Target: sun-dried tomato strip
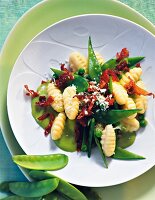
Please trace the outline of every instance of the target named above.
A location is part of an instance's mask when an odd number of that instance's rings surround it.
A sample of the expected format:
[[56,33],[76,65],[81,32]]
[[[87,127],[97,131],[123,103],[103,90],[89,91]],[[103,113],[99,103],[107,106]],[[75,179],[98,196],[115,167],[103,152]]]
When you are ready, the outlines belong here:
[[46,97],[44,96],[40,96],[39,98],[39,102],[36,102],[36,106],[37,105],[41,107],[46,107],[51,105],[54,100],[55,99],[51,96],[49,96],[46,100]]
[[107,96],[105,100],[106,101],[110,104],[108,105],[111,106],[114,104],[115,100],[115,99],[108,96]]
[[123,48],[120,53],[118,53],[116,54],[116,58],[117,62],[119,62],[125,58],[129,57],[129,50],[128,52],[127,48]]
[[134,81],[129,77],[130,78],[130,82],[126,85],[125,84],[126,91],[127,89],[128,94],[134,94],[148,96],[153,96],[154,99],[155,95],[155,94],[154,94],[143,89],[136,85]]
[[39,94],[33,90],[30,90],[28,87],[28,85],[24,85],[25,90],[26,88],[27,93],[26,94],[27,96],[31,96],[33,98],[37,97],[38,95],[39,97]]
[[39,117],[38,116],[38,120],[42,121],[43,120],[50,116],[50,113],[45,113]]
[[55,118],[53,114],[51,113],[49,115],[50,117],[50,121],[46,128],[45,129],[44,133],[46,137],[51,131],[51,129]]

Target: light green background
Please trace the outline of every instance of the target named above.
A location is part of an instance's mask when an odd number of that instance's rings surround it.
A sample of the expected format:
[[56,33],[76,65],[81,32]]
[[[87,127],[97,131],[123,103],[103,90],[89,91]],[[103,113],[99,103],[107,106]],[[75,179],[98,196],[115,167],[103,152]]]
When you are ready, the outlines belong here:
[[[0,0],[0,48],[1,48],[9,32],[12,28],[13,26],[16,22],[26,11],[39,2],[42,2],[39,0]],[[153,23],[155,24],[155,0],[119,0],[122,2],[128,5],[138,11],[147,18]]]

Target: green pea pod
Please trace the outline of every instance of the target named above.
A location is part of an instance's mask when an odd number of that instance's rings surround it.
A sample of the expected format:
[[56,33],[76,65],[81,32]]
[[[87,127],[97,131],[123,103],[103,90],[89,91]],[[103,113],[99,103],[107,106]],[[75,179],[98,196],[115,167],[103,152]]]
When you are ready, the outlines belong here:
[[82,142],[81,151],[86,152],[87,152],[88,149],[87,144],[87,136],[86,129],[84,126],[83,131]]
[[92,143],[94,135],[95,121],[94,117],[92,120],[91,118],[89,131],[88,142],[88,157],[92,156],[91,155]]
[[144,157],[133,153],[121,148],[122,147],[116,147],[115,152],[115,153],[112,157],[116,159],[125,160],[131,160],[142,159],[146,159]]
[[[102,71],[103,71],[107,69],[114,69],[118,63],[117,63],[116,59],[111,59],[109,60],[102,65],[101,67]],[[144,57],[140,56],[138,57],[133,57],[127,58],[128,67],[131,67],[135,65],[144,59]]]
[[75,120],[71,120],[67,118],[66,123],[65,121],[65,125],[62,136],[61,137],[59,140],[56,140],[54,141],[57,146],[61,149],[68,152],[72,152],[76,151],[77,147],[77,145],[75,139],[75,122],[76,124]]
[[13,196],[9,196],[2,199],[0,200],[40,200],[43,198],[41,197],[31,197],[33,198],[27,197],[23,197],[15,195],[11,195]]
[[94,81],[99,82],[100,78],[102,72],[101,67],[97,59],[92,46],[91,38],[89,36],[88,47],[88,70],[90,78]]
[[69,199],[63,195],[59,193],[56,191],[53,192],[43,197],[44,200],[71,200]]
[[17,155],[13,156],[13,161],[17,164],[23,167],[28,169],[45,170],[57,170],[65,167],[68,163],[68,156],[67,156],[64,154],[54,154],[50,155]]
[[123,148],[123,149],[128,147],[132,145],[134,142],[136,138],[136,132],[129,132],[131,133],[126,132],[122,132],[120,136],[119,134],[119,139],[117,136],[117,146]]
[[95,142],[98,148],[102,158],[104,162],[105,167],[108,168],[108,164],[106,158],[106,157],[102,149],[100,141],[98,137],[94,134],[94,136]]
[[[83,92],[87,90],[89,86],[89,85],[86,79],[83,77],[79,75],[74,74],[74,78],[75,79],[68,81],[67,85],[69,86],[71,85],[75,85],[77,90],[77,93]],[[56,75],[61,76],[59,75],[63,74],[63,71],[57,69],[51,68],[51,69]]]
[[9,188],[11,192],[17,195],[24,197],[40,197],[44,195],[48,194],[53,191],[57,188],[59,183],[59,179],[57,178],[52,178],[50,179],[44,180],[36,182],[15,182],[9,183]]
[[83,77],[79,75],[74,75],[74,79],[69,81],[68,84],[69,85],[75,85],[76,87],[76,89],[77,93],[84,92],[88,89],[89,85],[87,80]]
[[106,111],[98,110],[94,112],[94,117],[97,122],[104,124],[112,124],[117,122],[127,117],[128,117],[133,114],[137,113],[140,110],[138,109],[133,109],[129,110],[108,110]]
[[[72,185],[62,179],[59,178],[59,184],[56,190],[61,193],[68,197],[69,198],[73,200],[87,200],[87,199],[83,193],[82,193],[76,188]],[[30,171],[29,175],[33,178],[37,180],[42,180],[57,177],[54,175],[50,174],[46,172],[33,170],[31,171]]]
[[0,192],[7,193],[9,193],[10,192],[9,187],[9,182],[4,182],[0,183]]

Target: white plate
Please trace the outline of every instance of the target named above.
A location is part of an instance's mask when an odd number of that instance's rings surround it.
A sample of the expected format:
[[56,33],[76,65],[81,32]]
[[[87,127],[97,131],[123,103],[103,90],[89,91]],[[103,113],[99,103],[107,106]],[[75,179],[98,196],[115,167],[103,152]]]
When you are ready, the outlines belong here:
[[87,50],[88,36],[91,35],[94,48],[104,56],[105,60],[107,60],[115,56],[116,52],[120,51],[123,47],[127,47],[131,53],[130,56],[145,56],[146,58],[142,65],[143,71],[143,79],[150,91],[154,91],[155,79],[154,81],[155,68],[153,68],[154,62],[155,39],[153,35],[143,28],[127,20],[117,17],[105,15],[83,15],[64,20],[48,28],[42,32],[29,43],[20,55],[17,60],[12,71],[9,82],[7,100],[8,114],[12,129],[19,144],[26,154],[38,154],[61,153],[66,153],[69,157],[69,164],[63,169],[58,171],[52,172],[62,178],[74,184],[85,186],[91,186],[96,187],[114,185],[125,182],[134,178],[145,172],[153,166],[155,162],[154,152],[155,152],[154,112],[153,108],[154,102],[150,97],[148,110],[146,116],[149,122],[144,131],[139,131],[135,143],[130,147],[128,149],[138,154],[143,155],[147,159],[138,161],[126,161],[112,160],[109,165],[109,169],[105,169],[102,165],[103,163],[98,151],[95,148],[90,159],[82,153],[70,153],[64,152],[55,146],[49,136],[45,138],[42,128],[39,128],[31,114],[31,108],[30,99],[24,96],[23,87],[26,84],[35,90],[43,79],[50,75],[50,66],[58,67],[58,63],[67,60],[69,55],[73,51],[78,51],[87,55]]

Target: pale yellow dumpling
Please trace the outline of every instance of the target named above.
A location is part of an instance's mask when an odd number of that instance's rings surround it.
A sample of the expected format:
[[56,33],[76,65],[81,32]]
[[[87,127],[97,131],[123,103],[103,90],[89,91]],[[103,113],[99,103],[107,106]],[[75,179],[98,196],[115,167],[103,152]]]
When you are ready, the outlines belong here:
[[122,85],[118,82],[112,82],[113,94],[116,101],[119,105],[123,105],[127,102],[128,96],[127,92]]
[[[136,105],[133,99],[129,97],[128,98],[126,102],[123,106],[123,109],[127,110],[132,109],[136,109]],[[132,119],[136,117],[137,113],[134,114],[128,117],[128,119]]]
[[113,125],[107,125],[103,131],[102,131],[103,133],[101,137],[101,144],[104,154],[108,157],[112,156],[114,153],[116,145],[116,135],[113,127],[111,126]]
[[130,132],[137,131],[140,127],[139,121],[135,118],[131,119],[126,118],[122,120],[121,123],[126,129],[126,131]]
[[61,91],[60,92],[59,88],[56,87],[54,83],[49,83],[48,86],[47,90],[48,96],[52,96],[54,100],[51,105],[54,110],[58,112],[62,112],[64,111],[64,107],[63,98]]
[[76,92],[76,87],[74,86],[70,86],[66,88],[65,89],[63,93],[63,97],[65,112],[67,116],[70,120],[74,120],[78,114],[79,108],[79,100],[76,96],[75,98]]
[[85,71],[86,74],[88,71],[88,62],[86,58],[81,53],[77,52],[72,52],[74,53],[71,53],[69,57],[69,61],[70,67],[73,72],[76,72],[78,69],[83,68]]
[[65,124],[66,116],[64,112],[60,113],[59,113],[55,119],[52,126],[51,131],[51,136],[53,140],[57,140],[61,138],[64,128]]

